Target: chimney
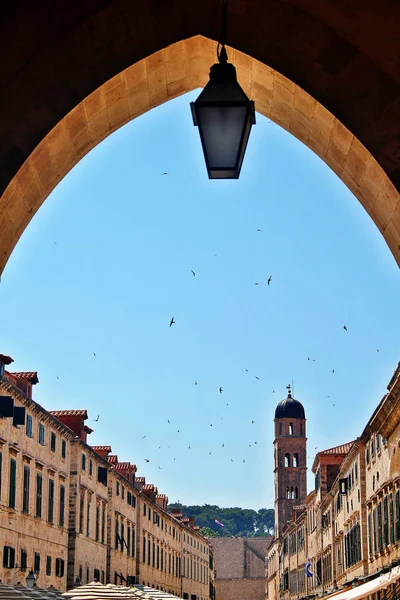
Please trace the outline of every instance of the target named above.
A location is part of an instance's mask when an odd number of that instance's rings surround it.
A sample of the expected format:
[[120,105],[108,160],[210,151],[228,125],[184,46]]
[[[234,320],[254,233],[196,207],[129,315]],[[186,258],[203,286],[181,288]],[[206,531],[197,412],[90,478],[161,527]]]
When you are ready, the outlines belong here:
[[142,489],[146,482],[145,477],[135,477],[135,481],[134,484],[137,490],[141,493]]
[[32,399],[32,386],[38,383],[39,381],[37,376],[37,372],[11,372],[5,371],[4,375],[8,381],[20,389],[28,398]]
[[5,376],[5,366],[7,366],[11,364],[11,363],[15,361],[9,356],[2,354],[0,354],[0,378]]
[[92,449],[97,453],[104,459],[107,460],[108,458],[108,454],[110,454],[112,450],[111,446],[92,446]]
[[158,494],[156,497],[156,503],[162,510],[167,511],[168,499],[168,497],[164,494]]
[[182,514],[181,509],[177,508],[171,508],[170,511],[172,515],[175,519],[180,520],[182,519]]
[[156,501],[156,497],[158,493],[158,489],[152,484],[144,484],[142,488],[142,493],[148,497],[151,502],[155,503]]
[[87,434],[92,433],[92,429],[84,424],[84,422],[88,417],[87,412],[84,408],[80,410],[65,410],[49,411],[51,414],[66,426],[70,428],[75,434],[79,438],[86,443],[87,439]]
[[194,529],[195,525],[194,526],[195,521],[195,517],[191,516],[189,516],[189,527],[192,529]]
[[115,466],[116,471],[119,473],[129,481],[132,483],[136,482],[135,481],[135,474],[137,470],[137,467],[129,462],[116,462]]

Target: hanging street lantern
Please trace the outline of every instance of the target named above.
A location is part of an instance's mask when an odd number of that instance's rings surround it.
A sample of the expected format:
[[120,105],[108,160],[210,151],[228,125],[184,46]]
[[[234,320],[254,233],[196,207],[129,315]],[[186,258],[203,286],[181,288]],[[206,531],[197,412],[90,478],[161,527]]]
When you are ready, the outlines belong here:
[[36,585],[36,581],[37,579],[32,569],[31,569],[25,579],[26,583],[26,585],[28,588],[32,588]]
[[252,125],[255,124],[255,109],[254,102],[249,100],[237,81],[236,70],[233,64],[227,62],[228,58],[225,46],[226,28],[227,0],[222,0],[222,19],[220,40],[217,51],[218,62],[210,67],[210,80],[200,94],[196,101],[191,103],[191,107],[194,125],[199,127],[199,131],[209,178],[214,179],[239,179],[242,164]]

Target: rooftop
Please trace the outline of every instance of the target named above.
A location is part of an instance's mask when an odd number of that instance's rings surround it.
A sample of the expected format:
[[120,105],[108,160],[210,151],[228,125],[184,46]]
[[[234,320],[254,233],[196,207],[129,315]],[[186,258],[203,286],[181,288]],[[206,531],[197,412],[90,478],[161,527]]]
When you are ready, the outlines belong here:
[[37,372],[10,372],[10,376],[11,375],[17,379],[23,379],[27,380],[31,383],[33,384],[37,384],[39,382],[37,374]]
[[57,418],[62,417],[83,417],[84,419],[88,419],[87,409],[77,409],[75,410],[61,410],[49,411],[50,413],[51,414]]

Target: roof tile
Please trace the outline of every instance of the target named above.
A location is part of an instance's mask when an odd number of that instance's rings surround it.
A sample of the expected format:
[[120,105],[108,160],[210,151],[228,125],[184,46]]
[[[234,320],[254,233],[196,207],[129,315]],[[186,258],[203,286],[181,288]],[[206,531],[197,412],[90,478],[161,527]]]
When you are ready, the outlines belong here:
[[60,417],[67,417],[71,416],[72,417],[76,416],[78,417],[82,417],[86,420],[88,417],[87,410],[85,409],[77,409],[75,410],[61,410],[49,411],[50,413],[51,414],[57,418]]
[[11,375],[17,379],[24,379],[30,381],[30,383],[35,384],[39,382],[37,375],[37,372],[10,372],[10,376]]

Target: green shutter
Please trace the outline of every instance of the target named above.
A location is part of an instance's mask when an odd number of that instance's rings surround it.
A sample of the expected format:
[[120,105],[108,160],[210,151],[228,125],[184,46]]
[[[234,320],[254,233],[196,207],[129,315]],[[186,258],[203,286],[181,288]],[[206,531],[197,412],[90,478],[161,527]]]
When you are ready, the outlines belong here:
[[393,498],[393,494],[390,494],[389,499],[389,507],[390,527],[390,543],[393,544],[395,540],[394,535],[394,513]]
[[16,463],[15,459],[10,459],[10,469],[9,492],[9,507],[11,508],[15,508],[16,486]]
[[59,517],[59,524],[60,526],[64,526],[64,522],[65,504],[65,487],[64,485],[60,485],[60,496]]

